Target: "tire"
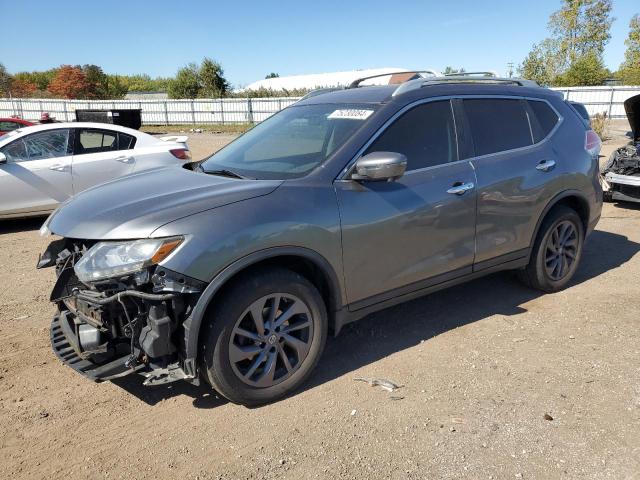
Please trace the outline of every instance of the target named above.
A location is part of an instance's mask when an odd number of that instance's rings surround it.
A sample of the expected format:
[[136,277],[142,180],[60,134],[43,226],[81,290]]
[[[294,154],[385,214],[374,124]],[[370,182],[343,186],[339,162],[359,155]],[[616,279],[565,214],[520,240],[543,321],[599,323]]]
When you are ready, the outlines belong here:
[[609,190],[610,191],[603,191],[603,202],[607,202],[608,203],[613,202],[613,192]]
[[[273,402],[295,391],[309,376],[317,364],[324,348],[328,329],[327,313],[323,300],[315,286],[299,274],[285,269],[271,269],[257,271],[241,277],[231,285],[215,303],[208,319],[207,329],[202,346],[203,372],[212,387],[231,402],[251,406]],[[261,333],[259,325],[261,320],[263,325]],[[277,301],[278,308],[274,310],[273,306]]]
[[[572,209],[565,206],[558,206],[553,208],[544,220],[536,238],[529,263],[524,269],[518,272],[519,279],[530,287],[550,293],[564,289],[571,280],[580,262],[584,241],[584,226],[578,214]],[[558,249],[558,243],[563,235],[568,235],[565,243]],[[562,233],[564,228],[567,233]]]

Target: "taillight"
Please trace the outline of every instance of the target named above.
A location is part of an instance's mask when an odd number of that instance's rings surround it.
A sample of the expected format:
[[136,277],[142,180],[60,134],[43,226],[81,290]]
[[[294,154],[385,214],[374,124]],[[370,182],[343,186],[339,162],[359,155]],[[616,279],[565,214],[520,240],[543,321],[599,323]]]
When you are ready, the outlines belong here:
[[184,160],[188,160],[192,158],[188,149],[179,148],[181,149],[171,149],[170,152],[173,156],[179,159]]
[[592,130],[587,130],[585,138],[585,150],[593,157],[598,157],[601,147],[601,140],[597,134]]

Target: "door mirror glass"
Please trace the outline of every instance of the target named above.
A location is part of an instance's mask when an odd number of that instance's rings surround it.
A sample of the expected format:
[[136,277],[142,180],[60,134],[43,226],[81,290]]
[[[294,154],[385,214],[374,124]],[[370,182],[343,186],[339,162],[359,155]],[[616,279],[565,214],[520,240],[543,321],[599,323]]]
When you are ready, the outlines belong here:
[[7,163],[7,159],[4,153],[0,152],[0,164],[4,164]]
[[380,181],[392,181],[400,177],[404,174],[407,164],[407,160],[406,156],[400,153],[392,152],[373,152],[359,158],[355,165],[355,171],[350,178],[357,180]]

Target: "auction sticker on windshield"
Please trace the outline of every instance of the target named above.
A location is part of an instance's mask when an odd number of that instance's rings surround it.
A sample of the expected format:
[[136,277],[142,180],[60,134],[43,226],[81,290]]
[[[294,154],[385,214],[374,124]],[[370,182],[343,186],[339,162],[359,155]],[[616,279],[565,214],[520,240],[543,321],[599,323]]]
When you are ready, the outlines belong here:
[[340,109],[332,112],[328,117],[328,119],[343,119],[364,120],[368,118],[373,112],[373,110],[363,109]]

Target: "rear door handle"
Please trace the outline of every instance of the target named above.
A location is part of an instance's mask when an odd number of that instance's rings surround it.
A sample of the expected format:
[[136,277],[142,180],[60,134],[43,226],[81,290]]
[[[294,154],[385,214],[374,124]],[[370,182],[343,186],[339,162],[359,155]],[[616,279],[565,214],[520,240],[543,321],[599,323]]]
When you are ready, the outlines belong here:
[[543,160],[536,165],[536,169],[543,172],[546,172],[550,171],[556,166],[556,162],[553,160]]
[[66,165],[59,164],[55,164],[51,166],[50,165],[49,169],[54,171],[63,172],[68,170]]
[[115,158],[115,160],[122,163],[129,164],[134,162],[134,158],[130,156],[120,156]]
[[460,182],[456,182],[452,187],[447,190],[447,193],[451,194],[460,195],[458,196],[464,195],[467,191],[471,190],[475,187],[474,183],[470,182],[464,183]]

